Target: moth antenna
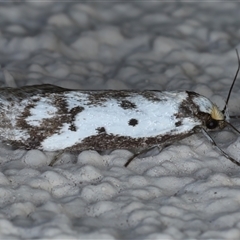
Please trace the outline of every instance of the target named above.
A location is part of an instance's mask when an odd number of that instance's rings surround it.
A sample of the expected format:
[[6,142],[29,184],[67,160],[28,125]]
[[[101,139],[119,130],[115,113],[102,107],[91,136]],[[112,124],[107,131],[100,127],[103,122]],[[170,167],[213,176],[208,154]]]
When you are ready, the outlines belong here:
[[222,111],[223,115],[225,113],[227,105],[228,105],[228,101],[229,101],[232,90],[233,87],[237,78],[240,68],[240,60],[237,48],[236,51],[238,62],[238,68],[235,75],[234,79],[228,93],[227,99],[223,110]]

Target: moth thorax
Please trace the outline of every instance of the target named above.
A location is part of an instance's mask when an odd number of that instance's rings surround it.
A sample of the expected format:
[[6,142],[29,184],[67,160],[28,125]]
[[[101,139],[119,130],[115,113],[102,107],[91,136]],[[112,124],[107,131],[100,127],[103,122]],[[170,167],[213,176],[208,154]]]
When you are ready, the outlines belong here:
[[216,105],[213,105],[213,107],[211,111],[211,115],[212,119],[219,121],[224,121],[225,118],[224,115],[219,109]]

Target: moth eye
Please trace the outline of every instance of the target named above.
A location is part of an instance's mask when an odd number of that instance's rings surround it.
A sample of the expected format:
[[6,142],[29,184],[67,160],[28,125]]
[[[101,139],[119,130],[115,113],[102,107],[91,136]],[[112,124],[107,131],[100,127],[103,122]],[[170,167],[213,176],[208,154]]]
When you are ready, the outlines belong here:
[[214,129],[219,126],[219,121],[218,121],[214,119],[211,119],[206,122],[206,127],[209,129]]

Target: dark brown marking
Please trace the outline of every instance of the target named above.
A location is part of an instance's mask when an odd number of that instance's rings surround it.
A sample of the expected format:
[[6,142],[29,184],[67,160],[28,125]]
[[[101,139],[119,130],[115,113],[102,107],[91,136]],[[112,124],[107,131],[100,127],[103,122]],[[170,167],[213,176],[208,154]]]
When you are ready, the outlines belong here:
[[81,106],[77,106],[77,107],[72,108],[69,112],[71,116],[71,123],[69,127],[69,130],[72,131],[77,131],[77,127],[76,126],[73,122],[75,119],[76,115],[83,111],[84,109],[85,108]]
[[138,120],[133,118],[134,119],[130,119],[128,124],[132,126],[136,126],[138,124]]
[[165,101],[165,99],[159,99],[155,94],[162,91],[153,91],[149,90],[143,91],[139,91],[115,90],[107,90],[105,91],[86,91],[86,92],[88,99],[89,102],[86,104],[94,106],[99,105],[101,106],[102,105],[107,101],[109,101],[109,99],[114,99],[118,101],[129,101],[125,99],[128,97],[130,97],[141,96],[152,102],[156,102]]
[[92,105],[94,106],[98,105],[102,105],[107,101],[110,99],[114,99],[119,100],[124,99],[124,98],[132,96],[132,94],[135,92],[131,91],[119,91],[111,90],[108,90],[104,91],[86,91],[89,102],[88,105]]
[[182,121],[179,121],[175,123],[175,126],[178,127],[182,125]]
[[193,98],[199,97],[200,96],[199,94],[194,92],[186,91],[186,92],[188,95],[187,99],[183,101],[180,107],[180,111],[184,111],[183,112],[185,115],[181,117],[191,117],[196,119],[196,121],[197,121],[201,120],[202,124],[202,126],[206,126],[206,124],[211,118],[210,114],[203,112],[201,112],[198,105],[193,102]]
[[127,100],[123,100],[123,102],[122,100],[120,105],[123,109],[127,110],[125,109],[132,109],[136,108],[136,104],[131,102]]
[[144,97],[148,100],[152,102],[155,102],[166,101],[166,99],[160,99],[156,96],[155,92],[162,92],[160,91],[145,91],[141,92],[141,95]]
[[92,149],[93,150],[99,150],[124,149],[134,150],[148,148],[152,146],[157,146],[159,145],[164,146],[170,144],[171,144],[175,141],[180,140],[188,136],[192,135],[195,131],[194,128],[192,131],[174,135],[168,133],[165,135],[159,135],[154,137],[142,138],[135,138],[127,137],[104,133],[88,137],[73,146],[66,149],[66,151],[70,151],[72,152],[77,151],[88,150]]
[[71,131],[77,131],[76,127],[73,123],[71,124],[70,125],[68,129]]
[[96,129],[99,135],[100,134],[106,133],[106,129],[103,127],[98,127],[100,128],[96,128]]
[[194,117],[198,119],[200,111],[198,106],[193,102],[193,98],[196,97],[200,96],[200,95],[194,92],[192,92],[186,91],[187,95],[188,95],[186,99],[181,102],[183,103],[180,104],[178,112],[175,114],[173,115],[177,118],[181,120],[182,119],[187,117],[194,118]]
[[76,115],[84,110],[84,107],[80,106],[79,106],[72,108],[69,112],[74,118]]

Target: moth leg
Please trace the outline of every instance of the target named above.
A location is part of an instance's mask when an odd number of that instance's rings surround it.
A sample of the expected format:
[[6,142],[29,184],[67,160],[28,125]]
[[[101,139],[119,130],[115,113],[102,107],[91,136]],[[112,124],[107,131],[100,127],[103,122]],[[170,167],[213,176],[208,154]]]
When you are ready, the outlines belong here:
[[50,166],[52,167],[59,159],[59,158],[64,152],[65,151],[61,151],[59,152],[54,156],[49,165]]
[[156,147],[161,151],[158,152],[161,152],[164,147],[164,146],[155,145],[156,146],[149,147],[151,148],[143,149],[143,150],[136,153],[130,158],[128,160],[124,165],[124,167],[126,167],[138,156],[147,152]]
[[142,152],[138,152],[136,153],[130,158],[128,160],[124,165],[124,167],[127,167],[135,157],[136,157]]
[[221,154],[235,164],[239,166],[240,166],[240,163],[231,157],[225,152],[220,148],[218,147],[216,143],[211,136],[207,133],[205,129],[201,128],[201,131],[204,135],[212,144]]

